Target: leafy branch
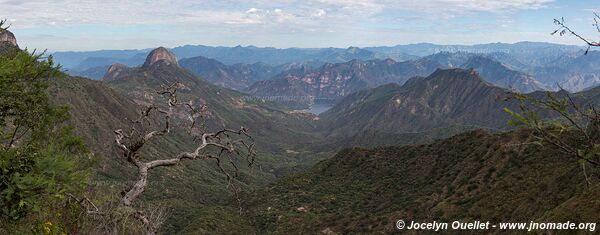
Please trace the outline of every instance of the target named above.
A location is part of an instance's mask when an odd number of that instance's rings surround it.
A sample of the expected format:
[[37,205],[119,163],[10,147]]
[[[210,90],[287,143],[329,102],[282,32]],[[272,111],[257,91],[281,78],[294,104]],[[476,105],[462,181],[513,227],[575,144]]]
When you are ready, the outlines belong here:
[[[585,52],[586,55],[589,51],[591,47],[596,47],[600,46],[600,42],[593,41],[582,36],[577,33],[570,28],[565,24],[565,22],[564,18],[559,19],[561,20],[555,19],[554,20],[554,24],[555,24],[560,27],[551,33],[551,35],[554,35],[558,33],[561,37],[568,33],[576,37],[585,42],[588,46],[588,47]],[[597,30],[600,34],[600,26],[599,24],[600,20],[600,16],[596,13],[594,13],[594,23],[593,25]]]
[[[567,154],[581,160],[596,166],[600,166],[600,116],[595,107],[591,104],[584,108],[567,93],[562,90],[565,94],[566,98],[560,98],[552,92],[546,92],[547,99],[543,100],[532,97],[528,95],[518,94],[513,94],[511,98],[519,101],[520,114],[507,108],[503,109],[514,118],[509,123],[518,126],[525,126],[532,129],[534,136],[540,144],[548,143],[557,147]],[[538,116],[539,110],[548,110],[559,118],[556,119],[543,119]]]

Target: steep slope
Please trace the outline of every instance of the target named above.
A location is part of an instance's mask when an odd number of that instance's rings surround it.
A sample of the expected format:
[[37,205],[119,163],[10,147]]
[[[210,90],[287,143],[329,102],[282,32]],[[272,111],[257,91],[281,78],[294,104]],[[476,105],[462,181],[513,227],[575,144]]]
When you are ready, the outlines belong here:
[[469,59],[475,55],[475,54],[464,52],[451,52],[443,51],[438,53],[437,53],[423,57],[422,60],[430,60],[435,61],[441,64],[441,68],[457,68],[466,63]]
[[8,30],[0,29],[0,55],[3,54],[7,53],[11,51],[19,48],[17,42],[16,38],[13,33]]
[[[170,84],[177,82],[183,86],[179,88],[180,100],[191,100],[197,104],[206,104],[209,108],[209,118],[207,122],[212,129],[228,127],[236,129],[242,126],[249,128],[256,138],[258,151],[265,154],[263,160],[265,170],[275,167],[279,164],[285,165],[294,163],[283,161],[276,162],[274,154],[285,153],[286,147],[300,144],[304,141],[311,141],[315,137],[311,134],[312,128],[312,116],[298,113],[288,113],[268,103],[248,98],[245,94],[213,85],[201,78],[197,77],[189,71],[167,60],[158,60],[146,66],[135,67],[121,73],[108,83],[109,86],[133,100],[139,105],[151,103],[152,97],[148,95],[159,89],[161,85]],[[149,59],[153,57],[153,53],[163,49],[158,49],[148,54]]]
[[[102,82],[69,76],[53,79],[48,92],[53,104],[70,106],[71,122],[76,133],[82,138],[93,155],[91,156],[96,164],[93,169],[94,173],[89,183],[94,194],[89,196],[95,201],[102,201],[106,197],[118,197],[119,193],[133,183],[136,171],[122,156],[114,145],[114,130],[131,126],[131,120],[139,115],[140,106],[127,97],[112,89]],[[227,182],[214,165],[206,161],[192,161],[178,167],[153,171],[150,175],[151,183],[140,199],[142,203],[166,205],[169,210],[178,212],[168,216],[166,224],[161,228],[163,233],[174,233],[187,227],[188,221],[181,219],[188,217],[207,216],[214,219],[203,221],[205,232],[214,232],[219,228],[214,226],[225,226],[228,218],[237,218],[236,210],[229,200],[231,193],[225,186]],[[168,156],[186,150],[193,149],[194,145],[184,132],[174,131],[170,137],[151,144],[143,151],[144,157],[152,159],[155,155]],[[241,172],[242,187],[249,188],[273,180],[274,176],[262,171],[243,168]],[[266,161],[263,166],[271,165]],[[215,224],[215,220],[222,220]]]
[[119,64],[114,64],[106,68],[105,70],[105,74],[104,74],[101,79],[104,81],[113,81],[123,73],[126,73],[131,69],[126,66],[127,65]]
[[[243,125],[249,128],[256,140],[258,153],[256,170],[242,168],[240,174],[240,182],[243,188],[251,188],[273,180],[275,171],[282,175],[288,173],[284,169],[304,163],[285,154],[286,149],[306,141],[318,141],[317,137],[307,134],[312,128],[309,117],[299,114],[289,114],[267,104],[246,102],[242,94],[213,86],[178,66],[171,56],[151,55],[146,66],[127,69],[117,73],[112,81],[103,82],[68,76],[51,80],[52,84],[48,92],[53,102],[59,105],[69,105],[72,117],[71,123],[93,153],[99,166],[91,184],[107,191],[104,195],[116,195],[130,184],[135,170],[121,156],[114,146],[114,130],[129,127],[131,119],[136,118],[141,107],[150,102],[151,95],[161,85],[177,81],[184,84],[180,98],[185,99],[190,98],[197,102],[205,103],[210,107],[211,115],[208,127],[220,128],[225,127],[238,128]],[[151,184],[140,200],[145,203],[168,205],[169,210],[178,212],[169,216],[162,231],[166,233],[174,233],[193,226],[199,226],[207,233],[226,231],[227,223],[238,223],[242,220],[233,205],[231,192],[226,188],[227,182],[214,163],[203,161],[193,161],[177,167],[157,170],[150,175]],[[169,156],[182,151],[192,149],[195,145],[183,130],[177,128],[169,137],[152,144],[144,151],[147,157],[156,156]],[[183,218],[203,216],[207,219],[192,225]],[[240,227],[241,231],[252,232],[251,227]]]
[[544,85],[536,80],[531,76],[524,73],[512,70],[499,62],[493,60],[482,56],[474,56],[459,67],[467,69],[474,69],[479,73],[483,80],[503,88],[508,88],[523,93],[528,93],[539,90],[545,90]]
[[114,140],[114,130],[127,126],[129,123],[126,118],[136,117],[139,107],[129,99],[113,90],[101,82],[77,77],[66,76],[57,78],[51,80],[51,84],[48,90],[48,94],[53,103],[57,105],[67,105],[70,107],[71,123],[74,126],[76,134],[82,137],[90,150],[104,160],[115,153],[112,148]]
[[200,57],[187,58],[180,61],[181,66],[189,70],[195,74],[205,79],[213,84],[236,90],[241,90],[246,88],[255,82],[267,79],[281,72],[282,66],[271,66],[265,63],[243,64],[226,65],[216,60],[200,56]]
[[391,47],[370,47],[365,49],[380,53],[405,53],[418,56],[426,56],[442,52],[448,52],[452,53],[456,52],[463,53],[486,54],[501,53],[508,54],[520,64],[530,67],[544,66],[552,63],[567,55],[571,55],[579,52],[584,48],[577,46],[556,44],[541,42],[518,42],[513,44],[505,43],[493,43],[470,45],[442,45],[427,43],[422,43],[403,45],[399,45]]
[[17,41],[16,38],[13,33],[8,30],[2,29],[0,29],[0,43],[6,43],[12,46],[17,47],[18,47]]
[[417,132],[453,125],[469,125],[482,126],[490,128],[505,128],[509,116],[503,112],[502,108],[506,106],[515,108],[513,103],[508,103],[504,101],[507,90],[493,86],[480,78],[475,70],[449,69],[436,71],[426,78],[420,77],[415,77],[401,86],[397,84],[390,84],[352,94],[344,98],[331,109],[320,115],[320,122],[321,130],[326,130],[336,134],[369,130],[383,130],[399,132]]
[[[311,234],[332,232],[341,234],[352,233],[396,233],[395,222],[399,220],[422,222],[433,221],[449,223],[456,220],[468,221],[513,222],[545,221],[549,218],[558,219],[549,221],[567,221],[578,222],[597,221],[600,217],[597,211],[600,207],[592,195],[600,190],[595,177],[593,190],[586,191],[584,177],[578,162],[565,156],[553,147],[523,144],[532,140],[527,130],[493,135],[482,131],[475,131],[425,145],[413,145],[370,149],[354,148],[341,151],[334,157],[320,163],[309,171],[274,183],[250,195],[251,218],[255,218],[254,223],[261,233],[288,234],[307,233]],[[598,168],[593,168],[593,174],[598,174]],[[500,232],[500,230],[491,230],[485,232]]]
[[574,92],[582,91],[588,88],[596,86],[600,84],[600,51],[591,51],[586,55],[580,53],[577,57],[564,59],[562,62],[555,65],[548,65],[534,68],[531,71],[535,78],[554,89],[558,89],[559,86],[569,91]]
[[72,76],[76,76],[88,78],[94,80],[100,80],[103,78],[110,66],[106,65],[107,66],[99,66],[86,69],[82,71],[72,70],[67,70],[64,72]]
[[[278,75],[272,79],[258,82],[247,89],[250,94],[257,96],[305,97],[313,97],[316,99],[334,100],[345,96],[353,92],[373,87],[392,82],[403,84],[408,78],[419,75],[426,75],[432,72],[439,67],[439,64],[429,60],[397,62],[390,59],[384,60],[371,60],[363,62],[359,60],[353,60],[345,63],[331,64],[326,64],[317,69],[299,70],[286,71]],[[298,107],[306,106],[307,102],[304,100],[298,100]]]
[[[516,60],[513,56],[499,52],[482,54],[480,53],[454,52],[442,52],[421,58],[435,61],[443,65],[439,68],[452,68],[475,69],[481,76],[483,80],[497,86],[514,90],[523,93],[527,93],[539,90],[543,90],[547,89],[545,85],[535,79],[531,75],[518,71],[513,68],[519,68],[525,70],[529,68]],[[510,64],[504,64],[505,61]]]

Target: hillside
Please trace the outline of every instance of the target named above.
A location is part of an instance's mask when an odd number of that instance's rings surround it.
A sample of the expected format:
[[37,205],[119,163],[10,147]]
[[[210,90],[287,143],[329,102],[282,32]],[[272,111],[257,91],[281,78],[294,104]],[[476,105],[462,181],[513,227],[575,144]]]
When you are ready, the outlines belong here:
[[554,89],[558,89],[558,85],[569,91],[574,92],[581,91],[600,84],[600,51],[590,51],[586,56],[582,52],[576,56],[564,58],[560,61],[531,69],[531,73],[540,81],[548,85]]
[[467,69],[474,69],[479,73],[483,80],[500,87],[507,88],[523,93],[528,93],[540,90],[546,90],[545,86],[540,82],[534,79],[533,76],[520,72],[512,70],[501,63],[482,56],[475,56],[472,57],[462,65],[459,67]]
[[[212,128],[238,128],[243,125],[261,137],[257,139],[261,146],[274,151],[282,145],[276,146],[269,140],[264,138],[278,138],[277,144],[289,144],[296,143],[298,139],[293,137],[304,136],[299,139],[311,139],[311,116],[297,113],[289,113],[269,103],[248,99],[245,94],[213,85],[183,68],[175,61],[169,61],[160,59],[139,67],[135,67],[124,71],[107,83],[112,88],[139,104],[147,104],[151,99],[147,95],[156,90],[160,89],[160,85],[170,84],[178,82],[184,85],[180,88],[181,100],[191,100],[198,104],[205,104],[209,106],[210,117],[208,121]],[[152,57],[153,53],[150,53],[148,57]]]
[[[107,197],[115,197],[130,184],[135,177],[135,170],[121,155],[114,146],[114,130],[129,126],[131,119],[137,117],[139,110],[139,106],[126,97],[110,88],[101,82],[75,77],[65,77],[52,80],[52,84],[48,91],[50,97],[53,102],[60,105],[66,105],[70,107],[72,117],[70,121],[76,133],[81,136],[93,155],[95,166],[93,170],[94,175],[90,183],[93,195],[89,195],[97,202]],[[188,222],[180,219],[186,216],[210,216],[216,219],[236,218],[236,211],[230,199],[231,193],[225,186],[227,182],[214,165],[206,161],[196,161],[187,163],[183,166],[157,170],[150,175],[150,179],[153,183],[147,190],[141,198],[142,203],[164,204],[169,203],[168,210],[178,212],[168,217],[168,224],[162,228],[164,232],[177,232],[188,226]],[[164,156],[170,156],[181,151],[191,149],[195,146],[184,133],[175,132],[172,137],[163,139],[149,146],[143,153]],[[249,188],[272,181],[274,176],[266,172],[247,169],[241,169],[241,177],[243,188]],[[207,220],[203,222],[207,226],[223,226],[223,222],[212,220]],[[261,164],[270,165],[269,161],[262,160]],[[263,154],[260,158],[265,158]]]
[[[181,98],[196,98],[195,101],[205,103],[210,106],[211,114],[209,124],[211,128],[220,128],[224,127],[239,128],[242,124],[250,129],[257,142],[257,165],[255,169],[241,168],[240,179],[242,187],[248,189],[274,180],[276,172],[283,175],[290,166],[306,164],[286,154],[286,150],[307,142],[319,140],[307,132],[312,129],[309,117],[299,114],[289,114],[268,104],[247,102],[243,98],[242,94],[212,85],[181,68],[166,54],[149,56],[147,65],[123,70],[109,83],[68,76],[54,79],[48,93],[55,104],[71,106],[71,123],[93,153],[98,166],[92,184],[99,190],[104,191],[102,196],[116,195],[128,185],[135,171],[120,155],[114,146],[114,130],[128,127],[131,119],[136,118],[141,107],[149,102],[144,94],[152,94],[159,85],[177,81],[185,83]],[[227,181],[211,161],[193,161],[180,166],[167,169],[159,169],[150,175],[150,180],[157,183],[151,185],[141,198],[142,202],[169,203],[169,210],[178,212],[170,216],[162,231],[172,233],[198,227],[203,228],[206,233],[227,229],[226,219],[237,220],[239,216],[231,198],[232,194],[225,186]],[[186,150],[192,149],[195,145],[182,129],[178,128],[170,136],[150,145],[144,152],[155,157],[168,156]],[[206,216],[212,219],[192,224],[182,218],[189,216],[197,218]]]
[[[300,97],[313,97],[316,99],[335,100],[357,91],[378,86],[386,83],[395,82],[401,84],[413,76],[426,76],[440,66],[439,64],[428,60],[397,62],[391,59],[384,60],[371,60],[367,61],[353,60],[343,63],[332,64],[328,63],[316,69],[285,71],[269,80],[260,81],[249,87],[246,91],[251,94],[257,96]],[[307,102],[303,100],[298,100],[294,106],[307,106]]]
[[[341,151],[332,158],[319,163],[309,171],[276,182],[248,196],[251,200],[250,206],[255,225],[261,233],[287,234],[332,232],[337,233],[391,233],[396,231],[394,224],[399,219],[421,221],[488,220],[493,222],[538,220],[551,218],[567,221],[596,221],[600,218],[596,212],[600,206],[589,197],[599,190],[597,184],[589,191],[585,191],[585,181],[578,162],[568,158],[555,149],[526,143],[532,140],[527,131],[520,131],[493,135],[483,131],[474,131],[429,144],[376,148],[372,149],[352,148]],[[592,174],[598,174],[598,170],[594,169]]]
[[281,72],[282,66],[272,66],[263,63],[245,64],[240,63],[232,65],[226,65],[216,60],[200,56],[200,57],[187,58],[180,61],[181,66],[187,69],[196,75],[201,77],[213,84],[236,90],[241,90],[246,88],[255,82],[262,80],[265,80]]
[[321,129],[328,131],[335,135],[343,133],[348,134],[368,130],[382,130],[398,132],[420,132],[435,128],[457,125],[468,125],[492,128],[506,128],[510,116],[502,111],[503,107],[515,107],[515,103],[508,103],[504,101],[508,91],[494,86],[482,80],[475,70],[449,69],[447,70],[438,70],[426,78],[420,77],[413,78],[401,86],[397,84],[390,84],[352,94],[344,98],[331,109],[319,116]]

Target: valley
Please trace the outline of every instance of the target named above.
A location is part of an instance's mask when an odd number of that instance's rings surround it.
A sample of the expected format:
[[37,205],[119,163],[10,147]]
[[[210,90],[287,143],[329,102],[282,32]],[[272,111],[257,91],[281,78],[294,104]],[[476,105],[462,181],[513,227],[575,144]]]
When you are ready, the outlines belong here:
[[[123,121],[126,116],[132,117],[140,107],[153,101],[149,95],[162,84],[181,83],[182,98],[205,104],[210,108],[208,126],[215,129],[243,125],[251,130],[257,142],[257,167],[251,171],[242,171],[244,176],[240,181],[248,192],[244,198],[244,206],[253,219],[241,219],[248,232],[289,233],[330,231],[343,233],[351,231],[371,231],[392,232],[394,219],[409,215],[419,218],[502,218],[555,216],[551,212],[540,214],[540,208],[527,208],[528,213],[502,211],[476,212],[478,207],[497,199],[493,190],[501,190],[509,182],[530,177],[519,167],[530,166],[542,155],[560,156],[556,150],[542,154],[533,147],[508,147],[519,138],[528,138],[523,131],[511,131],[510,117],[502,108],[518,109],[518,102],[505,100],[512,91],[507,87],[502,88],[484,79],[477,69],[457,69],[438,68],[429,75],[407,77],[402,84],[392,83],[356,91],[340,98],[335,104],[314,104],[311,109],[300,112],[278,104],[258,99],[243,99],[246,94],[212,84],[179,64],[176,55],[164,47],[150,52],[144,65],[132,67],[113,65],[107,71],[102,82],[73,77],[65,78],[76,82],[55,84],[49,93],[57,103],[69,103],[72,107],[73,122],[78,131],[101,157],[100,181],[108,179],[117,180],[129,175],[128,169],[118,165],[111,158],[117,155],[111,147],[112,135],[104,130],[126,125]],[[169,176],[162,181],[168,187],[150,188],[143,200],[157,203],[171,200],[176,195],[180,195],[171,209],[180,213],[170,219],[163,231],[185,233],[224,232],[228,222],[207,220],[196,223],[181,223],[178,216],[191,216],[200,219],[209,216],[236,218],[235,209],[227,205],[232,199],[215,199],[216,195],[228,195],[227,189],[217,186],[224,183],[209,164],[198,162],[185,167],[188,173],[160,173],[153,178]],[[404,192],[389,185],[393,180],[416,177],[410,191],[416,194],[388,195],[381,198],[397,198],[397,202],[375,202],[361,205],[360,198],[370,198],[369,193],[391,193]],[[147,151],[167,155],[192,146],[180,133]],[[504,74],[496,70],[511,71],[499,64],[482,57],[473,57],[465,64],[472,64],[486,74]],[[568,194],[552,200],[554,206],[570,200],[578,200],[581,181],[576,181]],[[572,94],[583,102],[595,102],[596,91]],[[374,169],[364,164],[374,164],[378,176],[364,177],[359,185],[353,179]],[[392,177],[391,169],[413,166],[417,167],[400,171],[414,174]],[[439,184],[453,183],[445,187],[432,185],[425,187],[426,178],[436,179]],[[442,171],[422,168],[424,163],[434,168],[442,158],[450,161],[443,161]],[[86,120],[88,107],[95,107],[96,120]],[[502,202],[512,202],[526,199],[521,195],[503,198]],[[207,179],[185,186],[179,182],[193,182],[192,174]],[[383,205],[410,206],[412,211],[397,210]],[[362,68],[355,59],[349,63],[347,69]],[[500,81],[511,81],[518,73],[510,72]],[[557,190],[550,188],[535,193],[553,194]],[[415,214],[419,211],[432,211],[433,215]],[[524,181],[523,185],[545,183]],[[531,95],[543,98],[543,91]],[[198,198],[194,192],[202,192],[206,195]],[[217,63],[224,72],[229,67]],[[300,223],[303,227],[293,226],[287,223]],[[351,189],[336,188],[348,186],[353,181]],[[302,206],[308,212],[296,212]],[[425,195],[436,194],[435,200]],[[383,78],[377,74],[364,76]],[[566,170],[576,166],[565,164]],[[461,150],[455,153],[444,148]],[[571,180],[581,177],[568,175]],[[340,219],[335,214],[348,216]],[[215,230],[204,230],[207,225]],[[99,110],[108,110],[101,116]],[[339,194],[350,190],[352,194]],[[435,151],[426,154],[418,151]],[[387,65],[397,65],[392,60]],[[368,219],[367,215],[377,215]]]
[[[466,34],[453,41],[425,37],[421,28],[415,28],[419,44],[406,35],[393,40],[407,43],[392,45],[367,29],[349,37],[344,32],[367,26],[371,30],[400,31],[405,26],[372,26],[381,19],[409,24],[432,19],[371,14],[368,19],[350,26],[337,22],[336,28],[322,22],[361,16],[363,11],[388,12],[371,1],[334,9],[338,1],[331,1],[322,9],[311,9],[323,2],[309,2],[294,14],[280,8],[264,9],[252,7],[244,11],[192,14],[198,6],[192,3],[170,19],[161,19],[180,2],[168,2],[157,12],[152,11],[153,27],[130,22],[113,29],[108,20],[95,24],[100,31],[111,28],[104,36],[86,38],[93,47],[139,49],[59,50],[41,53],[26,46],[46,34],[31,35],[28,28],[34,21],[10,21],[16,25],[22,22],[26,27],[14,30],[6,19],[0,25],[0,234],[421,234],[398,226],[399,220],[430,223],[458,221],[527,222],[599,222],[600,203],[595,199],[600,190],[600,53],[593,41],[584,46],[551,42],[534,42],[523,36],[505,43],[486,40],[460,41]],[[172,29],[166,26],[187,20],[209,24],[210,33],[190,35],[207,29],[187,24]],[[360,46],[321,46],[340,37],[363,42]],[[267,44],[290,40],[305,47],[252,46],[258,40]],[[555,20],[559,37],[576,35],[563,20]],[[458,233],[522,233],[495,228]],[[519,9],[501,8],[489,13],[538,10],[537,5]],[[79,29],[46,40],[69,40]],[[217,9],[232,2],[207,2],[208,9]],[[497,5],[483,5],[473,11],[479,14]],[[89,18],[102,15],[89,6]],[[185,37],[171,33],[182,29],[188,33]],[[418,5],[419,12],[434,6]],[[17,43],[18,32],[27,35]],[[132,10],[131,18],[144,14]],[[193,40],[212,43],[192,45]],[[553,229],[534,232],[557,233]],[[272,33],[282,37],[262,37]],[[313,39],[318,34],[322,44]]]

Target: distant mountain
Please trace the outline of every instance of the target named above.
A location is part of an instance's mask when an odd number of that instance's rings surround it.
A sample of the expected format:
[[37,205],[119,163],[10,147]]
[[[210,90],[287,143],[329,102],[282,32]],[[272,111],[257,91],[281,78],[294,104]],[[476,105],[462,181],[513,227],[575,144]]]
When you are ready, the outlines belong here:
[[105,73],[102,78],[103,81],[112,81],[116,79],[123,74],[129,72],[131,69],[126,66],[127,65],[119,64],[113,64],[105,70]]
[[[274,66],[291,63],[298,62],[317,61],[329,63],[337,63],[346,62],[353,59],[366,60],[381,58],[388,58],[392,57],[382,53],[377,53],[356,47],[342,48],[292,48],[280,49],[268,47],[262,48],[251,46],[244,47],[240,46],[232,47],[219,47],[197,46],[186,45],[186,46],[173,48],[174,52],[183,58],[187,58],[199,56],[215,59],[225,64],[231,65],[240,63],[247,64],[253,64],[259,62],[265,63]],[[393,56],[396,59],[400,60],[413,59],[417,57],[405,54],[398,54]]]
[[480,75],[482,79],[497,86],[511,89],[523,93],[529,93],[535,91],[547,89],[542,83],[536,80],[530,75],[510,69],[501,63],[482,56],[473,56],[464,64],[459,67],[469,69],[475,69]]
[[440,64],[429,60],[424,60],[397,62],[391,59],[384,60],[372,60],[366,61],[354,60],[344,63],[338,63],[336,64],[328,63],[317,69],[313,69],[291,70],[280,74],[272,79],[258,82],[253,85],[246,90],[250,94],[263,97],[267,96],[284,97],[288,97],[292,100],[283,100],[289,105],[299,107],[304,107],[308,104],[306,99],[295,100],[294,97],[313,97],[316,99],[326,99],[333,100],[338,99],[356,91],[392,82],[403,83],[411,77],[421,75],[426,75],[440,67]]
[[462,65],[466,63],[472,57],[477,55],[477,54],[462,52],[447,52],[443,51],[438,53],[433,54],[423,57],[422,60],[430,60],[438,62],[441,66],[441,68],[458,68]]
[[258,81],[267,79],[281,72],[283,67],[281,66],[271,66],[267,64],[258,62],[253,64],[242,64],[226,65],[214,59],[210,59],[205,57],[199,56],[200,57],[187,58],[180,61],[181,66],[191,71],[195,74],[204,78],[213,84],[232,89],[241,90]]
[[[251,46],[222,47],[196,46],[189,45],[175,48],[171,50],[182,59],[196,57],[200,56],[217,60],[227,65],[264,63],[272,66],[276,66],[291,63],[315,61],[323,63],[337,63],[346,62],[353,59],[368,60],[379,58],[379,59],[392,58],[400,61],[419,58],[418,57],[402,53],[384,54],[386,53],[375,53],[371,51],[355,47],[343,48],[294,48],[280,49],[267,47],[263,48]],[[105,66],[116,63],[120,63],[129,66],[134,66],[144,61],[146,54],[151,50],[145,49],[143,50],[126,50],[120,51],[116,50],[84,52],[57,52],[53,53],[57,61],[70,70],[83,71],[92,67]]]
[[73,70],[82,71],[93,67],[104,66],[110,66],[111,64],[118,63],[126,64],[129,66],[134,66],[143,63],[146,56],[152,49],[144,49],[142,50],[105,50],[95,51],[73,52],[54,52],[52,54],[56,62],[60,63],[63,67],[69,70]]
[[103,78],[110,66],[104,65],[105,66],[100,66],[89,68],[85,70],[81,71],[71,70],[64,71],[66,73],[73,76],[77,76],[84,77],[94,80],[100,80]]
[[580,91],[595,86],[600,85],[600,51],[590,51],[587,55],[581,54],[575,57],[562,59],[561,62],[554,66],[544,66],[533,68],[530,72],[533,76],[553,89],[557,90],[559,86],[567,90],[574,92]]
[[[509,88],[522,93],[527,93],[539,90],[547,90],[549,86],[538,81],[532,76],[518,70],[515,67],[526,69],[528,67],[521,64],[508,54],[499,52],[487,54],[480,54],[460,52],[450,53],[452,52],[442,52],[423,57],[423,59],[433,60],[438,62],[444,66],[441,68],[461,68],[468,69],[472,68],[476,70],[484,80],[497,86],[505,88]],[[506,64],[502,60],[511,64]]]
[[503,100],[509,90],[494,86],[484,81],[475,70],[453,69],[443,70],[439,69],[427,77],[416,77],[409,80],[404,85],[390,84],[352,94],[344,98],[331,109],[319,116],[321,128],[334,134],[365,131],[370,130],[392,130],[403,133],[408,132],[420,132],[435,128],[457,125],[471,125],[492,128],[505,128],[510,117],[501,108],[506,107],[515,107]]
[[[600,83],[600,79],[594,66],[582,67],[573,66],[576,60],[583,60],[583,47],[547,43],[529,42],[520,42],[515,44],[501,43],[496,43],[472,45],[441,45],[426,43],[392,46],[394,47],[342,48],[291,48],[283,49],[248,46],[227,47],[189,46],[177,47],[172,50],[184,59],[201,56],[207,58],[214,59],[228,66],[237,64],[246,65],[247,68],[238,68],[254,75],[250,76],[233,76],[229,73],[220,73],[223,78],[217,79],[219,72],[197,71],[190,67],[196,74],[203,75],[212,81],[230,88],[242,89],[256,81],[263,80],[286,69],[271,69],[264,67],[265,71],[247,66],[259,63],[273,67],[277,67],[292,63],[304,63],[308,62],[317,64],[330,63],[344,63],[354,59],[364,61],[378,59],[384,60],[390,58],[400,62],[411,60],[417,60],[421,57],[441,63],[443,68],[459,67],[475,54],[500,62],[507,68],[530,75],[547,87],[555,89],[558,82],[569,91],[579,91]],[[55,59],[74,75],[81,75],[97,78],[99,68],[118,63],[132,67],[142,63],[147,55],[148,49],[140,50],[81,52],[59,52],[53,53]],[[242,85],[237,85],[233,81],[240,81]]]
[[576,46],[557,44],[538,42],[520,42],[512,44],[504,43],[494,43],[471,45],[442,45],[427,43],[423,43],[404,45],[400,45],[389,47],[369,47],[364,49],[381,53],[405,53],[418,56],[426,56],[442,52],[449,52],[453,53],[457,52],[464,53],[482,54],[501,53],[509,54],[521,63],[527,66],[542,66],[558,60],[568,54],[575,54],[581,52],[582,47]]

